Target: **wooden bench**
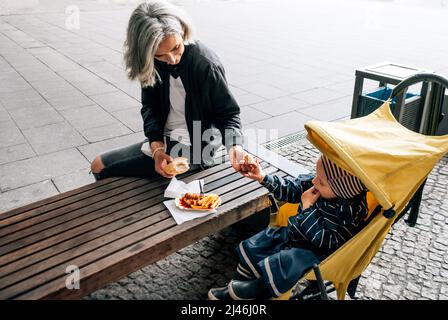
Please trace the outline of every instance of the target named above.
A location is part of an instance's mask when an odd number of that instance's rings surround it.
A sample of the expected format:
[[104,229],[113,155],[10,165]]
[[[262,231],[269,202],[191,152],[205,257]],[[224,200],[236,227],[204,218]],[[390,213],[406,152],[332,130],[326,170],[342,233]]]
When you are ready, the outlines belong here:
[[[221,195],[223,202],[216,213],[177,225],[163,203],[165,199],[163,193],[169,181],[162,178],[147,179],[135,178],[109,178],[0,214],[0,299],[77,299],[120,279],[137,270],[161,259],[208,235],[212,234],[270,206],[267,189],[235,172],[228,161],[203,171],[186,173],[178,178],[185,182],[205,178],[204,192],[213,192]],[[282,176],[302,170],[282,158],[281,162],[286,169],[281,170],[265,161],[261,162],[267,171]],[[68,266],[76,266],[79,270],[79,289],[68,289],[66,285],[67,278],[71,275]]]

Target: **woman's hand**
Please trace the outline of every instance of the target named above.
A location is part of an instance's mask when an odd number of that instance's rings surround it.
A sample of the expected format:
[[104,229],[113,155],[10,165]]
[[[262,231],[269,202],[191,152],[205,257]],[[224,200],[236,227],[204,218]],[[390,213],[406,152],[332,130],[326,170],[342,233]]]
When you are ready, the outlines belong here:
[[257,181],[260,183],[262,182],[265,176],[265,174],[260,164],[259,159],[255,159],[256,164],[248,164],[243,160],[241,164],[245,169],[245,170],[239,172],[246,177]]
[[243,149],[241,145],[235,145],[230,148],[229,153],[230,162],[232,166],[237,172],[241,171],[241,162],[244,158],[244,156],[246,153]]
[[301,197],[302,205],[302,209],[304,210],[312,206],[313,206],[320,196],[320,192],[316,189],[313,187],[310,188],[303,193]]
[[162,176],[168,178],[172,178],[173,176],[166,173],[163,169],[168,163],[172,161],[172,159],[169,155],[164,152],[165,148],[163,141],[154,141],[152,142],[151,142],[150,146],[155,164],[155,171],[161,175]]
[[174,176],[168,174],[164,171],[164,167],[170,162],[173,160],[172,157],[167,154],[163,151],[158,151],[154,156],[155,167],[155,171],[165,178],[171,178]]

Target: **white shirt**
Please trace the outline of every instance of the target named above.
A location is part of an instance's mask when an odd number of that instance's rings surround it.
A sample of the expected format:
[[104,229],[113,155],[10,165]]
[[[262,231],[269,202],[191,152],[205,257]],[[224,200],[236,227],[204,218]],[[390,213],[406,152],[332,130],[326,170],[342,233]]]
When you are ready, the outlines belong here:
[[191,145],[188,129],[185,116],[185,101],[186,93],[180,77],[176,78],[170,76],[170,86],[169,90],[170,92],[169,96],[170,100],[170,109],[165,126],[164,131],[164,135],[168,136],[172,139],[182,143],[186,145]]

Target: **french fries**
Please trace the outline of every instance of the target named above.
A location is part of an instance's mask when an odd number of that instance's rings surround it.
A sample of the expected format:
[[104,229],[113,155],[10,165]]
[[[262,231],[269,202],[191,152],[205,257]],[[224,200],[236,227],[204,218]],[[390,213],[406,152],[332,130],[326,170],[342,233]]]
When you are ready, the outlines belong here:
[[182,207],[191,209],[202,210],[214,209],[221,204],[221,198],[216,194],[206,194],[208,195],[189,193],[187,193],[179,199],[179,203]]

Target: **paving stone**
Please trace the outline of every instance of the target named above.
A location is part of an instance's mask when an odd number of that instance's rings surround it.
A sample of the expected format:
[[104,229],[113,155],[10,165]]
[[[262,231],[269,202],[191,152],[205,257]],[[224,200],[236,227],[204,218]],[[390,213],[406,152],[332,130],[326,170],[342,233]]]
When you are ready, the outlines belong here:
[[140,111],[140,107],[133,107],[131,108],[113,112],[111,114],[121,122],[133,131],[136,132],[143,131],[143,124],[142,117]]
[[142,105],[135,99],[130,97],[126,94],[120,91],[116,91],[114,92],[97,95],[91,95],[90,98],[103,107],[106,111],[113,112],[119,110],[128,109],[133,108],[131,109],[136,109],[139,111]]
[[33,89],[25,90],[19,92],[9,93],[4,93],[0,94],[0,100],[3,105],[5,109],[10,110],[15,109],[30,108],[34,108],[38,106],[44,106],[49,104],[45,100],[37,91]]
[[251,123],[255,123],[258,121],[260,121],[271,117],[267,114],[261,111],[255,109],[249,106],[245,107],[241,108],[241,112],[240,114],[241,120],[243,127]]
[[39,154],[45,154],[86,144],[88,142],[83,137],[66,122],[59,123],[48,125],[41,127],[24,130],[23,132],[33,149]]
[[289,97],[283,97],[275,99],[258,103],[251,105],[251,107],[272,116],[276,116],[302,108],[310,105],[311,104]]
[[[296,74],[290,75],[292,76],[285,75],[284,71],[270,76],[270,78],[265,80],[268,83],[273,83],[277,87],[282,89],[290,94],[298,93],[310,90],[316,87],[314,84],[310,83],[309,79],[303,75],[297,76]],[[273,80],[271,79],[275,79],[275,82]],[[323,84],[319,85],[320,86]]]
[[89,96],[107,93],[116,91],[116,87],[105,81],[99,78],[95,78],[87,81],[75,82],[77,81],[71,81],[69,82],[73,85],[80,91],[86,95]]
[[306,91],[296,94],[292,95],[293,98],[296,98],[302,101],[304,101],[314,105],[316,104],[320,104],[328,101],[335,100],[344,96],[344,94],[328,89],[322,88],[318,88],[320,89],[314,89]]
[[72,173],[55,177],[52,180],[60,193],[72,190],[83,186],[95,182],[95,180],[92,174],[89,174],[90,168],[80,170]]
[[0,193],[0,212],[2,212],[34,202],[58,194],[58,190],[54,186],[50,180],[46,180],[41,182],[40,182],[12,190]]
[[248,94],[248,92],[238,87],[233,86],[229,86],[229,88],[233,96],[236,97],[246,94]]
[[421,295],[421,297],[432,300],[436,300],[438,299],[437,294],[434,289],[426,288],[422,288]]
[[[297,132],[302,131],[306,122],[313,119],[305,115],[300,114],[296,112],[292,112],[279,116],[260,121],[256,123],[256,127],[260,129],[271,130],[275,130],[278,134],[278,138]],[[267,139],[265,140],[262,139],[258,141],[261,143],[268,141]],[[266,138],[268,135],[266,133]]]
[[[90,298],[93,300],[108,300],[112,299],[112,295],[113,291],[105,290],[100,290],[95,292],[94,292]],[[132,297],[132,295],[129,296]]]
[[130,135],[119,137],[114,138],[78,147],[78,149],[89,161],[93,161],[96,155],[100,154],[107,151],[117,148],[123,147],[131,144],[140,142],[144,141],[145,137],[142,133],[135,133]]
[[73,108],[66,110],[60,112],[69,123],[75,128],[79,131],[83,131],[87,129],[101,127],[119,122],[115,119],[107,112],[98,105],[92,105],[90,106],[85,106]]
[[25,143],[26,142],[25,138],[22,133],[17,127],[14,122],[10,120],[5,120],[7,121],[2,121],[0,124],[0,148],[8,147],[11,146]]
[[131,283],[132,284],[130,284],[126,286],[127,290],[131,292],[133,294],[133,298],[136,299],[143,299],[143,298],[146,294],[145,290],[143,289],[139,286]]
[[133,296],[132,293],[122,286],[117,284],[113,284],[105,289],[101,290],[106,293],[107,292],[111,295],[111,299],[115,299],[114,298],[126,300],[132,299]]
[[252,82],[240,86],[243,90],[248,91],[248,92],[261,97],[265,99],[273,99],[284,96],[288,95],[290,93],[275,87],[275,86],[259,82]]
[[323,103],[305,108],[302,108],[296,111],[318,120],[327,121],[332,121],[347,117],[349,117],[351,113],[351,105],[345,105],[338,103],[334,101]]
[[75,63],[53,49],[48,47],[44,47],[40,48],[32,48],[28,51],[41,61],[51,68],[52,70],[57,71],[75,70],[79,69],[79,65]]
[[197,273],[201,268],[202,267],[198,264],[193,262],[187,265],[188,270],[189,270],[194,273]]
[[0,80],[0,94],[6,93],[10,93],[19,92],[27,89],[31,89],[31,87],[28,82],[26,82],[23,78],[19,77],[15,78],[12,78]]
[[64,118],[49,105],[44,106],[37,106],[33,108],[29,108],[13,109],[9,111],[10,115],[14,120],[18,127],[22,130],[40,127],[51,124],[59,123],[64,121]]
[[92,95],[96,95],[111,92],[115,92],[117,89],[112,85],[106,81],[102,79],[86,69],[82,68],[82,69],[73,70],[69,71],[63,71],[59,72],[59,75],[69,82],[80,91],[89,96]]
[[429,258],[431,261],[438,262],[442,262],[443,260],[443,256],[442,254],[431,253],[429,254]]
[[264,101],[267,99],[264,99],[264,98],[254,94],[249,93],[247,94],[243,94],[239,96],[235,97],[237,102],[240,107],[242,107]]
[[115,123],[103,126],[94,128],[92,128],[81,131],[81,135],[89,142],[96,142],[120,136],[128,135],[133,132],[129,128],[124,125],[120,123]]
[[384,298],[392,300],[398,300],[399,296],[396,294],[392,292],[385,290],[382,293],[382,294],[384,297]]
[[63,79],[62,77],[58,76],[57,79],[47,81],[43,81],[39,79],[31,82],[35,90],[46,99],[50,99],[57,98],[61,96],[68,95],[72,94],[78,90],[68,82]]
[[58,75],[53,71],[44,65],[40,66],[42,67],[29,68],[25,68],[25,69],[19,71],[20,75],[27,81],[33,85],[38,82],[47,81],[51,82],[60,81],[61,79],[59,75]]
[[4,121],[9,121],[11,120],[11,116],[10,118],[8,111],[3,107],[2,106],[0,102],[0,123]]
[[66,150],[57,152],[28,159],[0,165],[0,175],[2,178],[0,181],[0,190],[3,192],[49,179],[81,170],[89,167],[90,163],[75,149]]
[[92,100],[79,91],[75,90],[68,93],[60,94],[56,96],[51,96],[47,97],[48,102],[57,110],[64,110],[72,108],[84,106],[88,106],[94,104]]
[[[141,86],[135,81],[136,80],[132,81],[126,78],[124,80],[113,82],[111,79],[111,82],[114,86],[134,99],[139,102],[141,102]],[[124,74],[121,70],[120,73]],[[139,104],[139,107],[141,107],[141,104]]]
[[413,283],[408,283],[407,287],[406,288],[406,289],[411,291],[412,292],[419,294],[421,291],[421,286]]
[[0,165],[3,164],[20,160],[28,158],[30,158],[36,155],[32,148],[31,148],[29,144],[25,143],[20,144],[6,147],[0,148]]
[[205,258],[207,258],[213,255],[215,251],[213,250],[208,249],[206,248],[205,250],[201,251],[200,255]]
[[[353,79],[351,79],[333,84],[328,85],[324,88],[332,89],[331,90],[339,92],[344,94],[351,95],[353,94],[354,88],[354,76]],[[352,96],[350,96],[350,99],[352,99]]]

